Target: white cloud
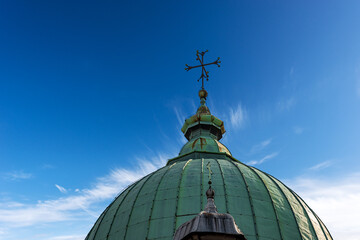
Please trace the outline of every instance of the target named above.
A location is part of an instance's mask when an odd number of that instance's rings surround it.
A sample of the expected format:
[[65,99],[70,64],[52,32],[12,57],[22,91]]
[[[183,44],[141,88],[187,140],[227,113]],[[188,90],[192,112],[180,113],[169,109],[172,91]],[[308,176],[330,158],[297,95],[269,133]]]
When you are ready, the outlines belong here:
[[277,104],[277,109],[280,111],[287,111],[291,109],[296,103],[296,99],[294,97],[290,97],[290,98],[280,101]]
[[303,133],[304,132],[304,128],[297,126],[293,127],[293,129],[294,133],[299,135]]
[[[72,221],[76,219],[82,220],[89,219],[89,213],[94,219],[98,216],[99,207],[98,203],[102,203],[112,199],[123,189],[130,184],[145,175],[163,166],[168,158],[168,155],[160,154],[150,159],[136,158],[138,161],[133,169],[128,169],[120,168],[112,170],[108,175],[97,179],[93,187],[80,190],[67,196],[56,199],[41,201],[35,204],[29,204],[13,202],[0,203],[0,235],[6,236],[6,239],[20,239],[15,237],[10,238],[17,232],[16,228],[27,226],[30,228],[42,226],[49,226],[50,222]],[[297,192],[321,218],[329,229],[335,239],[342,239],[353,240],[357,239],[360,234],[360,224],[357,218],[360,214],[360,173],[340,179],[331,178],[329,179],[318,179],[302,177],[288,181],[287,185]],[[84,235],[72,234],[71,231],[57,235],[54,233],[44,238],[35,238],[28,237],[27,239],[77,240],[84,239],[87,231],[86,229]],[[276,157],[279,153],[272,153],[253,163],[254,164],[259,164],[269,159]],[[266,141],[261,142],[265,145],[271,144]]]
[[9,172],[4,174],[3,173],[3,178],[7,180],[14,181],[28,179],[32,177],[32,174],[30,173],[26,173],[22,170],[18,171]]
[[322,162],[311,167],[309,169],[314,171],[316,170],[320,170],[331,166],[334,163],[331,161],[326,161]]
[[250,153],[254,153],[258,152],[262,150],[272,142],[272,141],[271,137],[270,139],[265,140],[260,143],[255,145],[251,148]]
[[24,205],[24,204],[17,202],[12,201],[8,202],[0,203],[0,208],[10,208],[19,207],[23,207]]
[[84,238],[84,236],[82,235],[66,235],[64,236],[60,236],[52,237],[48,240],[83,240]]
[[[185,118],[186,119],[185,115],[181,110],[181,109],[177,107],[173,107],[173,109],[175,113],[176,117],[178,121],[178,128],[179,126],[180,130],[185,122]],[[182,144],[185,144],[187,141],[182,132],[180,131],[178,131],[178,142]]]
[[67,190],[63,187],[59,185],[55,184],[55,187],[62,193],[67,193]]
[[267,155],[261,159],[259,160],[253,160],[249,162],[246,163],[249,165],[258,165],[263,163],[264,162],[277,156],[278,154],[279,153],[275,152],[274,153]]
[[[98,216],[96,204],[101,203],[106,200],[112,199],[127,186],[149,173],[165,165],[168,156],[164,154],[160,154],[148,160],[144,159],[139,160],[133,169],[118,168],[113,170],[107,175],[98,179],[92,188],[82,189],[68,196],[50,200],[40,200],[35,204],[27,204],[14,202],[0,204],[0,225],[8,229],[27,226],[37,226],[40,224],[55,222],[66,221],[77,219],[88,219],[89,215],[94,217]],[[63,186],[55,185],[62,192]]]
[[239,103],[237,107],[235,109],[231,108],[230,109],[229,113],[230,123],[233,128],[239,128],[243,127],[247,118],[247,112],[245,108],[244,109],[240,103]]
[[356,173],[342,178],[310,178],[300,177],[294,180],[288,182],[288,186],[298,193],[323,221],[328,228],[334,239],[358,240],[360,235],[360,222],[358,218],[360,214],[360,173]]
[[181,110],[182,109],[176,108],[178,107],[173,107],[173,109],[177,118],[178,122],[178,123],[181,127],[184,123],[186,118],[185,117],[185,116]]

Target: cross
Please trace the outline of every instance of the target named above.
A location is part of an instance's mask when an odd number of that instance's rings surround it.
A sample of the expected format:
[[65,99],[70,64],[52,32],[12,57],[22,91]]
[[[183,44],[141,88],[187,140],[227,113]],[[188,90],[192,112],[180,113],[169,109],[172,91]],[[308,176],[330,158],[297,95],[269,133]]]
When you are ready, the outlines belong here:
[[208,73],[210,72],[206,71],[205,66],[216,64],[219,68],[221,63],[220,58],[219,56],[216,61],[209,63],[204,64],[204,56],[207,51],[208,53],[208,50],[207,50],[204,52],[199,52],[197,49],[196,57],[197,55],[196,61],[197,59],[200,63],[200,65],[194,66],[190,66],[186,64],[186,66],[185,70],[188,71],[191,69],[195,68],[200,67],[202,68],[202,72],[200,78],[196,81],[202,80],[202,89],[204,89],[204,79],[205,77],[207,82],[209,77]]

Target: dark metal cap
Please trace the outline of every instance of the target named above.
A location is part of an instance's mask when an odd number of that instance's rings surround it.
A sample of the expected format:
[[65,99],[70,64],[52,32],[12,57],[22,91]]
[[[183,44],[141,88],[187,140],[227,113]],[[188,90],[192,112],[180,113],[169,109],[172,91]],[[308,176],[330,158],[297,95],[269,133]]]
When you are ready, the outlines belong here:
[[191,220],[181,225],[177,230],[174,236],[173,240],[191,240],[195,239],[208,240],[246,240],[244,235],[237,226],[233,217],[229,214],[209,213],[204,211],[197,216]]
[[229,214],[224,214],[218,213],[215,205],[214,200],[215,191],[211,187],[211,181],[209,181],[209,188],[206,193],[207,197],[207,204],[204,211],[200,212],[198,216],[187,222],[181,225],[175,232],[173,240],[191,240],[195,239],[208,240],[246,240],[244,235],[237,226],[233,217]]

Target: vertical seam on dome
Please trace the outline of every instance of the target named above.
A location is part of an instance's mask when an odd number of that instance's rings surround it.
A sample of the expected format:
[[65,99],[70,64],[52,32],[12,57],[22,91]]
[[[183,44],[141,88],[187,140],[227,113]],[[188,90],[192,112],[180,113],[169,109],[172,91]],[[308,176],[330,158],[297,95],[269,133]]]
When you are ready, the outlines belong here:
[[[313,230],[313,231],[315,235],[316,239],[319,239],[316,232],[311,220],[305,208],[299,200],[299,199],[296,198],[296,195],[295,198],[297,201],[298,201],[302,208],[306,216],[308,221],[309,221],[310,224],[309,224]],[[285,187],[289,190],[290,190],[291,193],[293,193],[286,185]]]
[[276,209],[274,205],[273,199],[265,183],[258,173],[253,169],[251,168],[253,167],[249,167],[249,168],[260,180],[264,186],[264,189],[265,187],[267,193],[268,193],[271,203],[272,206],[274,211],[275,216],[277,223],[277,227],[278,225],[279,232],[281,239],[284,239],[282,235],[281,229],[278,216]]
[[[119,198],[121,194],[120,195],[116,197],[114,201],[107,207],[102,215],[102,217],[99,223],[99,225],[95,231],[93,239],[95,239],[98,232],[100,226],[105,217],[105,215],[113,204],[115,203],[116,199],[118,199]],[[129,191],[137,184],[136,182],[132,184],[126,188],[125,188],[124,192],[129,189]],[[106,239],[108,239],[108,236],[110,232],[112,223],[112,221],[108,232],[106,236]],[[127,192],[125,197],[124,198],[126,197],[129,192]],[[139,181],[140,181],[143,179],[141,178]],[[122,200],[120,204],[123,202]],[[115,218],[115,215],[114,216]]]
[[153,172],[152,174],[148,175],[148,178],[144,181],[139,190],[132,205],[130,213],[128,219],[126,226],[124,237],[124,239],[126,239],[127,233],[127,232],[131,218],[134,207],[140,193],[142,189],[146,183],[154,174]]
[[192,161],[192,159],[189,159],[184,165],[181,172],[180,177],[179,186],[178,184],[177,192],[176,205],[175,214],[174,223],[173,232],[174,234],[176,230],[177,214],[178,210],[179,194],[180,189],[182,182],[182,177],[185,169],[188,164],[188,163]]
[[163,175],[162,175],[158,184],[156,188],[154,197],[152,203],[151,209],[150,211],[149,220],[147,226],[146,238],[144,239],[148,239],[149,231],[150,227],[150,223],[153,211],[155,200],[158,194],[158,191],[159,187],[161,184],[164,177],[169,171],[173,165],[171,165],[171,166],[167,168]]
[[[322,221],[319,216],[318,216],[311,210],[314,214],[314,215],[318,221],[323,231],[325,236],[328,240],[333,240],[333,238],[330,232]],[[329,235],[331,239],[328,239],[326,233],[324,231],[325,231],[324,229],[325,227],[326,231]]]
[[[115,219],[117,213],[120,208],[121,205],[124,201],[129,193],[140,181],[144,179],[144,177],[142,178],[133,184],[128,187],[128,188],[124,190],[124,192],[128,190],[128,191],[125,195],[124,197],[119,204],[119,205],[116,210],[115,212],[109,228],[106,238],[107,240],[109,237],[109,235],[111,231],[113,223]],[[114,203],[116,200],[118,198],[122,195],[120,194],[113,202],[109,207],[114,204]]]
[[[295,197],[296,201],[300,204],[302,209],[303,209],[303,211],[306,216],[308,221],[310,222],[309,227],[310,227],[314,230],[313,231],[315,234],[316,239],[318,239],[317,235],[310,218],[309,217],[306,211],[306,210],[299,200],[298,200],[295,195]],[[275,179],[281,183],[281,181],[271,175],[267,174],[266,175],[270,176],[270,177]],[[293,194],[293,191],[287,187],[287,186],[283,184],[283,186],[287,189]],[[284,194],[287,200],[288,200],[285,194]],[[292,211],[294,215],[295,216],[294,212],[293,211],[293,209]],[[300,227],[298,228],[299,230],[300,232]],[[275,181],[274,182],[279,186]],[[290,206],[292,208],[291,203]],[[279,188],[281,189],[280,186]],[[281,191],[284,193],[282,190]],[[303,236],[302,238],[304,239]],[[295,218],[296,220],[296,217]],[[302,234],[301,235],[302,237]]]
[[284,198],[287,202],[288,203],[292,214],[294,218],[295,222],[297,226],[298,231],[301,238],[302,239],[304,239],[301,233],[300,228],[295,215],[291,205],[288,199],[285,194],[281,188],[278,183],[273,180],[271,175],[269,175],[263,172],[264,174],[268,176],[271,181],[275,184],[284,197]]
[[200,197],[200,208],[202,211],[203,207],[203,190],[204,192],[203,187],[203,170],[204,162],[204,158],[202,158],[201,161],[201,171],[200,190],[201,190]]
[[[303,210],[307,218],[307,220],[311,223],[309,224],[312,229],[313,229],[316,239],[320,240],[319,239],[319,238],[316,233],[314,226],[312,223],[308,213],[307,212],[305,208],[299,200],[299,199],[296,198],[296,195],[295,198],[301,206],[301,207]],[[284,184],[283,185],[291,192],[289,193],[294,193],[293,191]],[[278,179],[274,177],[275,179],[279,181]]]
[[228,200],[226,190],[226,186],[223,173],[221,166],[218,160],[219,159],[215,159],[215,160],[217,163],[219,167],[220,172],[222,177],[224,190],[225,202],[226,209],[226,213],[229,213],[228,208]]
[[[100,220],[98,225],[95,231],[94,235],[92,239],[95,239],[97,232],[102,221],[105,215],[109,208],[109,205],[100,216],[99,218]],[[88,236],[86,237],[87,239],[90,235],[90,234],[95,226],[96,225],[96,221],[93,227],[90,231]]]
[[[248,193],[249,201],[252,213],[254,226],[255,231],[256,239],[259,239],[259,236],[256,222],[256,218],[254,209],[252,201],[253,201],[249,190],[249,187],[245,178],[239,167],[234,163],[236,162],[230,161],[237,169],[242,177],[243,180],[246,187],[247,193]],[[248,167],[245,165],[244,165],[244,166]]]
[[[297,198],[302,200],[301,204],[302,205],[303,205],[302,203],[304,203],[314,216],[318,222],[319,225],[326,239],[328,240],[328,238],[325,232],[321,223],[323,222],[319,219],[319,218],[314,212],[306,203],[300,196],[290,189],[289,189]],[[330,236],[332,239],[332,237],[329,231],[326,229]],[[324,224],[325,228],[327,227]]]

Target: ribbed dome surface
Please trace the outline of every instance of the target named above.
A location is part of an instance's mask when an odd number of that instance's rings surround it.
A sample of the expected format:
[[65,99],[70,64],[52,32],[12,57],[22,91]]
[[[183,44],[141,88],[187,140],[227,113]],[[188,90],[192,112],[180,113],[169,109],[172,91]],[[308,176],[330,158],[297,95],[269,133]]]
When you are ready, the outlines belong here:
[[332,239],[325,226],[318,217],[299,196],[275,178],[257,169],[244,164],[223,153],[214,153],[194,152],[179,157],[170,161],[168,165],[144,177],[127,188],[108,206],[98,219],[86,238],[88,240],[120,240],[124,239],[133,240],[152,239],[163,240],[172,240],[175,230],[183,223],[189,220],[202,211],[206,203],[205,193],[207,188],[208,172],[206,166],[210,161],[212,173],[213,188],[216,192],[215,197],[215,203],[220,213],[230,213],[234,218],[237,224],[248,240],[285,239],[285,240],[310,239],[328,240]]

